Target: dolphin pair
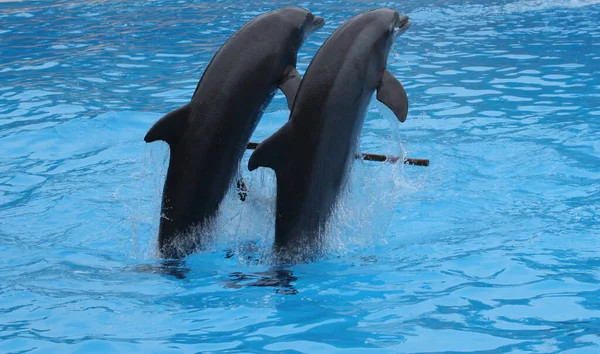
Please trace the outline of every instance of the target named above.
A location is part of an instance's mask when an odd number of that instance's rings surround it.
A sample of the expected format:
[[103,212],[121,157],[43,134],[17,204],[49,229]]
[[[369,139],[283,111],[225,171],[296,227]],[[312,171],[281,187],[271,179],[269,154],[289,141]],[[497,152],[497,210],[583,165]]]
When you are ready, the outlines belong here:
[[219,205],[235,174],[244,149],[264,109],[277,86],[286,94],[291,112],[290,120],[272,136],[259,145],[249,160],[249,171],[262,166],[274,169],[277,177],[277,208],[274,245],[293,257],[295,250],[317,243],[338,197],[346,182],[369,101],[376,90],[379,100],[392,109],[400,121],[405,121],[408,108],[407,96],[402,86],[386,69],[387,57],[395,36],[409,26],[408,18],[390,9],[378,9],[355,16],[335,31],[316,54],[302,80],[295,69],[297,50],[306,36],[323,25],[324,21],[302,9],[287,8],[260,16],[243,27],[220,49],[203,75],[191,103],[161,118],[147,134],[146,142],[162,139],[168,142],[171,149],[171,158],[164,190],[159,235],[159,249],[163,257],[182,257],[197,247],[196,239],[188,235],[194,226],[202,230],[216,213]]
[[163,192],[158,241],[159,252],[163,258],[181,258],[201,246],[206,232],[237,172],[240,161],[252,134],[266,107],[270,102],[277,88],[282,90],[291,108],[301,78],[295,67],[298,51],[306,37],[324,25],[324,19],[300,8],[290,7],[263,14],[248,22],[229,38],[212,59],[199,82],[190,103],[164,116],[153,125],[144,138],[147,143],[159,140],[167,142],[170,148],[170,161]]
[[408,104],[407,95],[401,84],[386,68],[389,51],[396,36],[407,28],[410,23],[407,16],[401,16],[393,10],[382,8],[357,15],[338,28],[324,43],[311,62],[302,80],[295,98],[289,121],[275,133],[258,146],[250,158],[248,166],[250,171],[262,166],[271,168],[276,172],[277,184],[275,243],[278,256],[284,261],[293,261],[310,255],[321,240],[321,236],[341,191],[345,185],[352,161],[355,157],[358,140],[368,105],[374,92],[377,91],[377,99],[391,109],[400,122],[407,118]]

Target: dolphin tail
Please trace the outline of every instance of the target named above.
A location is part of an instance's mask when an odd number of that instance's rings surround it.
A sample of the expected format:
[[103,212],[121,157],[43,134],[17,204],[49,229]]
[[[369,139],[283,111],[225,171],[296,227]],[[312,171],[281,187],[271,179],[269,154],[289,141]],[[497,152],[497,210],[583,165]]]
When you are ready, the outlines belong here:
[[288,122],[272,135],[257,146],[249,159],[248,166],[249,171],[252,171],[259,167],[269,167],[276,171],[279,166],[285,161],[287,151],[292,138],[292,128],[290,123]]
[[190,105],[186,104],[178,109],[167,114],[158,120],[147,133],[144,139],[146,143],[149,143],[158,140],[162,140],[170,144],[176,143],[187,126],[188,121],[190,114]]
[[408,100],[406,92],[401,84],[388,70],[384,70],[381,80],[377,89],[377,99],[391,109],[400,122],[404,122],[406,119],[408,111]]

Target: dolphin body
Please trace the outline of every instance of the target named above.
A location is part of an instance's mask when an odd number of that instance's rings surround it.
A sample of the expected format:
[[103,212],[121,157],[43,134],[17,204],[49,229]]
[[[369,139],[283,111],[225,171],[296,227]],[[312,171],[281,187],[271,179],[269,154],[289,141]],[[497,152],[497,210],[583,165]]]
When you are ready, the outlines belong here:
[[215,55],[205,70],[189,103],[159,119],[148,132],[144,139],[147,143],[159,140],[167,142],[170,147],[170,161],[163,192],[158,240],[158,249],[163,258],[181,258],[201,247],[207,230],[235,176],[247,144],[266,107],[270,102],[277,88],[283,91],[291,108],[301,78],[295,68],[298,50],[307,36],[323,26],[324,20],[301,8],[287,7],[261,15],[248,22],[229,38]]
[[311,62],[302,80],[294,102],[289,121],[275,133],[258,146],[251,156],[248,165],[250,171],[262,166],[271,168],[276,172],[277,185],[275,240],[276,255],[285,261],[294,261],[296,256],[304,257],[303,251],[310,251],[322,241],[320,237],[337,199],[347,180],[368,106],[374,92],[377,91],[377,99],[390,108],[402,123],[406,118],[408,109],[407,95],[401,84],[386,68],[389,51],[396,35],[411,24],[407,16],[401,16],[393,10],[383,8],[366,12],[353,17],[335,31],[322,46]]

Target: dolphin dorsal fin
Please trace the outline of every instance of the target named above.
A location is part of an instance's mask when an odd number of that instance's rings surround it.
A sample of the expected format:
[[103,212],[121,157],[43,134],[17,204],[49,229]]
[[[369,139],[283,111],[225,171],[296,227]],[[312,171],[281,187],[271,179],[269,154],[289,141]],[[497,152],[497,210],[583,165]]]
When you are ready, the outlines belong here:
[[260,143],[251,156],[248,163],[248,167],[249,171],[252,171],[259,167],[268,167],[276,171],[279,166],[285,161],[289,145],[292,138],[292,127],[289,121],[271,136]]
[[406,119],[408,111],[408,100],[406,92],[401,84],[388,70],[384,70],[381,80],[377,89],[377,99],[393,111],[400,122],[404,122]]
[[170,144],[176,143],[183,133],[187,125],[190,114],[190,108],[189,104],[187,104],[167,114],[158,120],[147,133],[144,139],[146,143],[148,143],[159,140],[162,140]]

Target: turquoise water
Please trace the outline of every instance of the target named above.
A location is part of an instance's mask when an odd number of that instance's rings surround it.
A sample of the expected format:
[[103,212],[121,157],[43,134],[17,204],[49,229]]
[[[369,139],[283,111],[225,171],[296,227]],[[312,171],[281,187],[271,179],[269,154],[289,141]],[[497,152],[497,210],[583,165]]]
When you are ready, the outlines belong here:
[[[431,159],[430,168],[363,162],[355,163],[350,185],[330,228],[327,258],[298,266],[274,266],[269,253],[274,223],[274,180],[269,170],[248,173],[242,161],[242,172],[249,188],[249,199],[242,204],[231,192],[220,215],[217,240],[208,251],[187,257],[184,264],[164,265],[154,255],[162,185],[168,161],[168,148],[163,143],[144,144],[143,135],[158,118],[188,101],[203,70],[219,46],[249,18],[275,7],[271,2],[59,1],[0,2],[0,353],[97,352],[361,352],[542,352],[596,353],[600,348],[600,26],[600,0],[506,1],[413,1],[377,3],[338,0],[297,3],[279,1],[277,6],[298,4],[325,18],[329,23],[309,39],[299,54],[299,69],[302,74],[315,52],[333,30],[352,15],[377,6],[390,6],[410,16],[414,24],[395,44],[388,68],[404,83],[411,105],[407,122],[398,125],[388,110],[373,101],[361,137],[361,151]],[[252,140],[259,141],[275,131],[288,117],[284,96],[279,93],[269,107]]]

